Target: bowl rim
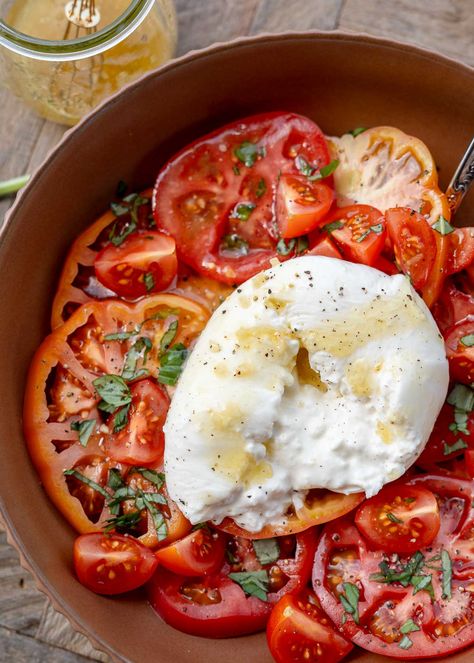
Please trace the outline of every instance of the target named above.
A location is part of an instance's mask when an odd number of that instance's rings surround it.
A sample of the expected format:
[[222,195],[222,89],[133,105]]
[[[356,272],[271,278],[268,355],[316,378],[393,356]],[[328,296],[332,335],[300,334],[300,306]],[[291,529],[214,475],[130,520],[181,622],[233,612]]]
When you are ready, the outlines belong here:
[[[288,41],[324,41],[365,44],[392,50],[406,52],[428,60],[434,64],[442,64],[457,71],[463,72],[474,79],[474,67],[447,55],[440,54],[429,49],[405,41],[374,36],[364,32],[345,30],[309,30],[305,31],[294,30],[275,33],[265,32],[256,35],[239,37],[228,41],[214,43],[201,49],[194,49],[141,76],[106,99],[81,119],[79,123],[66,131],[57,144],[51,149],[32,175],[28,183],[18,194],[15,201],[5,215],[3,225],[0,231],[0,253],[25,197],[35,192],[43,177],[47,174],[50,164],[73,137],[87,130],[96,115],[101,113],[105,106],[112,106],[131,90],[141,85],[143,81],[158,76],[164,75],[193,61],[204,60],[209,56],[242,47],[251,47],[255,44]],[[60,612],[69,622],[74,630],[86,636],[96,648],[105,653],[114,661],[121,663],[133,663],[115,650],[114,646],[95,633],[91,633],[88,626],[75,614],[74,610],[50,584],[44,575],[37,567],[31,555],[24,545],[5,507],[0,494],[0,513],[6,530],[7,542],[12,545],[19,555],[21,567],[31,573],[36,586],[49,600],[56,611]]]

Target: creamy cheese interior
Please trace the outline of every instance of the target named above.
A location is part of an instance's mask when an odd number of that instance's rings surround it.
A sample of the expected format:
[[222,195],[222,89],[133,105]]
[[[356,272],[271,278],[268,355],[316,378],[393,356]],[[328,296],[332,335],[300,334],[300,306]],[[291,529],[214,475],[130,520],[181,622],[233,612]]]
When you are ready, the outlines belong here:
[[281,522],[290,504],[298,508],[310,488],[324,488],[347,494],[363,490],[369,497],[404,473],[423,449],[446,395],[449,375],[444,346],[430,312],[404,276],[388,276],[372,268],[330,258],[306,256],[281,263],[244,283],[216,310],[194,348],[178,384],[165,425],[165,465],[169,493],[192,523],[210,520],[218,523],[228,515],[248,530],[257,531],[267,524]]

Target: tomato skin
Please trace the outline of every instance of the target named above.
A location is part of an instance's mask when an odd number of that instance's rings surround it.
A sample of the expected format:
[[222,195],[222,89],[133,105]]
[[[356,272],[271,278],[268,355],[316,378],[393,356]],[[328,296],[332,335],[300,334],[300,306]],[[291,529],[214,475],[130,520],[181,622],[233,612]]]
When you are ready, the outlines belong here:
[[186,576],[201,576],[216,573],[221,567],[224,559],[225,545],[226,540],[223,534],[203,528],[190,533],[186,537],[158,550],[156,555],[161,565],[176,574]]
[[105,535],[98,533],[80,535],[74,542],[73,557],[75,572],[81,584],[98,594],[113,595],[131,591],[145,584],[152,576],[159,564],[153,552],[132,537],[117,534]]
[[373,207],[366,205],[354,205],[346,207],[337,208],[325,220],[325,225],[338,222],[344,225],[331,231],[332,237],[346,259],[354,262],[373,265],[384,247],[386,234],[384,217],[380,211]]
[[439,511],[435,496],[429,490],[398,484],[386,486],[375,496],[367,500],[358,508],[355,518],[355,523],[366,539],[375,547],[380,547],[389,552],[411,553],[430,544],[434,539],[440,527]]
[[343,259],[341,254],[332,241],[329,237],[325,237],[322,239],[317,238],[320,240],[308,251],[306,255],[321,256],[340,259]]
[[435,263],[437,248],[433,230],[422,215],[408,208],[394,208],[386,211],[385,215],[388,232],[392,240],[397,261],[403,272],[409,275],[415,288],[420,289],[426,285]]
[[474,316],[474,296],[461,291],[448,279],[445,284],[438,300],[432,308],[432,313],[441,332],[444,334],[446,329],[464,320],[470,316]]
[[258,532],[250,532],[240,527],[230,518],[225,518],[218,528],[230,534],[250,539],[261,539],[300,533],[316,525],[322,524],[345,515],[360,504],[364,498],[364,493],[357,493],[346,495],[326,490],[313,490],[308,492],[305,502],[298,512],[287,517],[284,524],[275,526],[268,525]]
[[466,384],[471,384],[474,380],[474,346],[467,346],[463,344],[462,339],[473,334],[474,334],[474,315],[469,315],[468,317],[449,328],[444,332],[447,357],[449,362],[450,374],[451,378]]
[[447,266],[446,270],[448,274],[453,274],[468,268],[471,266],[474,260],[474,228],[466,227],[461,228],[455,228],[453,232],[448,235],[449,248],[448,251]]
[[466,469],[468,474],[471,479],[474,479],[474,451],[473,449],[469,449],[465,451],[465,463]]
[[[163,429],[170,402],[169,397],[164,389],[159,385],[150,380],[146,379],[135,383],[130,388],[132,399],[131,405],[128,415],[128,423],[121,431],[110,435],[107,440],[107,450],[113,460],[134,465],[146,465],[162,462],[164,447],[164,436]],[[109,429],[113,431],[113,423],[115,415],[111,415],[108,423]]]
[[400,273],[398,269],[395,264],[384,256],[380,254],[374,262],[372,266],[377,269],[385,273],[390,276],[396,275]]
[[282,597],[274,607],[267,625],[267,640],[270,651],[276,663],[302,663],[306,661],[326,663],[338,663],[353,649],[353,645],[342,637],[333,627],[329,619],[323,612],[315,595],[311,590],[305,589],[299,596],[289,595]]
[[[297,157],[304,158],[313,168],[320,168],[328,164],[330,159],[325,137],[317,125],[307,118],[291,113],[275,112],[248,117],[224,126],[188,145],[171,159],[159,173],[154,190],[154,213],[157,227],[176,239],[178,258],[201,274],[230,285],[241,283],[270,265],[271,258],[278,257],[276,246],[280,239],[274,213],[277,181],[280,174],[299,176]],[[231,252],[224,239],[233,236],[239,237],[241,250]],[[250,147],[253,151],[248,161],[241,151]],[[325,179],[324,185],[332,188],[332,177]]]
[[166,235],[155,231],[131,233],[119,247],[112,244],[106,246],[97,254],[94,264],[96,275],[100,283],[120,296],[127,299],[134,299],[166,289],[172,282],[176,275],[178,265],[174,240]]
[[469,432],[467,436],[463,433],[451,431],[449,427],[455,421],[454,416],[454,406],[445,402],[435,423],[434,427],[427,444],[421,455],[416,462],[419,466],[425,468],[437,463],[452,459],[462,453],[462,449],[454,452],[449,452],[449,447],[453,445],[459,438],[470,448],[474,448],[474,413],[468,414],[468,420],[466,425]]
[[271,609],[271,604],[252,596],[246,596],[242,588],[224,575],[220,574],[209,576],[197,581],[195,585],[201,591],[207,592],[212,602],[208,604],[199,604],[188,598],[179,590],[185,586],[193,590],[193,580],[173,573],[163,568],[158,569],[148,586],[151,605],[167,624],[183,632],[198,636],[213,638],[226,638],[258,632],[265,628]]
[[293,238],[306,234],[315,228],[324,218],[329,211],[334,199],[334,190],[323,182],[310,182],[305,176],[298,176],[282,175],[278,181],[276,212],[280,235],[284,238]]

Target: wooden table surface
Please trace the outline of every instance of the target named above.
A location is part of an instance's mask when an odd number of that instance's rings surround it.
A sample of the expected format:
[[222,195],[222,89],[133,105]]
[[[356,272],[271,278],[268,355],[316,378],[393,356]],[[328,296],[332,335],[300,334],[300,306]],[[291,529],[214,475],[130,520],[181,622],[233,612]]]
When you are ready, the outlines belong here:
[[[427,47],[474,65],[474,0],[176,0],[179,23],[179,54],[205,46],[215,41],[225,41],[238,36],[266,31],[271,32],[314,29],[329,30],[339,28],[399,39]],[[17,553],[8,545],[0,522],[0,662],[11,663],[74,663],[91,660],[108,661],[108,656],[94,650],[85,637],[74,632],[65,618],[53,610],[44,596],[36,589],[33,579],[19,566]],[[64,133],[65,128],[37,117],[8,92],[0,89],[0,180],[33,171]],[[3,199],[0,203],[0,220],[12,201]]]

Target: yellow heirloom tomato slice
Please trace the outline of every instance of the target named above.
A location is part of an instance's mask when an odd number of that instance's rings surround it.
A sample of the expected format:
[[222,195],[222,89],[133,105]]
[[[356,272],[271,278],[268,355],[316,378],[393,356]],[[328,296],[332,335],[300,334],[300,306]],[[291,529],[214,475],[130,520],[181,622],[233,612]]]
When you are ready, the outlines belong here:
[[351,133],[328,139],[332,159],[339,159],[339,165],[334,174],[337,202],[340,207],[356,203],[370,205],[384,212],[388,209],[398,207],[407,207],[424,214],[431,225],[436,222],[441,215],[446,219],[450,219],[450,212],[446,196],[439,189],[436,165],[430,152],[422,141],[406,134],[397,128],[382,126],[366,130],[354,137]]

